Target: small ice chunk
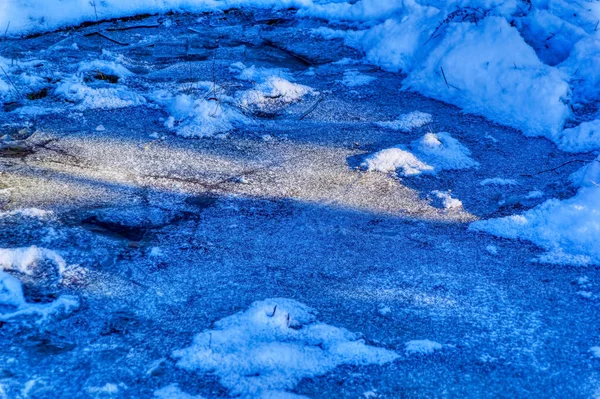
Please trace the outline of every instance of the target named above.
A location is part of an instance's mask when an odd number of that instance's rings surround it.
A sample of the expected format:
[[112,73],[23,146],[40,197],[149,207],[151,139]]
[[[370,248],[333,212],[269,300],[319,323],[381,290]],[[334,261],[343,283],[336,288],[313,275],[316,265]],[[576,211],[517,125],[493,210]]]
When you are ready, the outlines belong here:
[[407,354],[414,354],[418,353],[423,354],[431,354],[438,350],[442,350],[442,345],[436,342],[429,340],[412,340],[405,343],[405,350]]
[[443,208],[450,210],[451,209],[458,209],[462,208],[462,202],[455,198],[453,198],[449,192],[444,192],[435,190],[431,193],[440,200]]
[[413,129],[421,127],[430,123],[433,121],[432,115],[422,112],[418,111],[414,111],[407,114],[400,115],[400,116],[397,120],[388,122],[378,122],[377,125],[384,128],[410,133]]
[[106,130],[104,126],[102,125],[98,125],[95,130],[98,131],[104,131]]
[[486,246],[486,251],[491,254],[493,255],[497,255],[498,253],[498,247],[490,244]]
[[590,351],[595,358],[600,358],[600,346],[595,346],[590,348]]
[[348,70],[344,72],[342,82],[345,86],[351,87],[366,86],[377,78],[364,74],[363,74],[356,70]]

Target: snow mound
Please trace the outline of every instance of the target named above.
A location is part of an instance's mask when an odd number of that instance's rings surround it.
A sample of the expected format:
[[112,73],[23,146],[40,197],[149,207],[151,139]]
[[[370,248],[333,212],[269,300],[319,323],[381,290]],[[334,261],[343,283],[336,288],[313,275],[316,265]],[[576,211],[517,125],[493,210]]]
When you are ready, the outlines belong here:
[[463,205],[461,201],[455,198],[453,198],[449,192],[444,192],[437,190],[432,191],[432,193],[437,199],[441,201],[441,204],[444,209],[450,210],[454,210],[461,209]]
[[165,123],[166,127],[175,131],[179,136],[190,138],[198,138],[211,137],[225,134],[242,125],[251,123],[250,120],[230,105],[231,99],[225,96],[219,97],[199,98],[195,99],[186,94],[180,94],[171,100],[168,109],[171,115]]
[[438,350],[442,350],[442,345],[436,342],[428,340],[412,340],[405,343],[405,350],[407,354],[431,354]]
[[399,175],[404,176],[414,176],[426,173],[434,173],[434,167],[423,162],[410,152],[403,146],[398,146],[382,150],[371,155],[366,158],[361,165],[365,169],[369,171],[375,171],[388,173],[393,172],[398,170]]
[[186,369],[213,373],[219,377],[222,385],[230,390],[230,395],[246,397],[264,397],[287,394],[286,390],[293,389],[301,379],[322,375],[342,364],[364,365],[371,364],[383,364],[395,360],[398,356],[395,352],[366,345],[357,333],[315,321],[315,310],[294,300],[279,298],[255,302],[247,310],[225,318],[215,323],[213,330],[208,330],[196,335],[191,346],[174,352],[174,356],[179,359],[178,366]]
[[102,73],[106,75],[114,75],[122,79],[135,75],[122,65],[114,61],[98,60],[94,60],[92,61],[84,61],[79,64],[78,69],[79,73],[92,72],[98,72]]
[[384,122],[378,122],[377,125],[381,127],[393,130],[397,130],[408,133],[415,129],[426,125],[432,122],[434,120],[430,114],[418,111],[415,111],[410,113],[401,115],[398,119],[394,121]]
[[66,268],[66,262],[59,254],[54,251],[44,248],[39,248],[35,246],[26,247],[10,249],[0,248],[0,266],[3,270],[14,271],[28,275],[33,275],[39,273],[41,265],[48,261],[54,265],[59,278],[61,278]]
[[52,302],[42,304],[26,302],[20,281],[16,278],[3,271],[0,271],[0,320],[5,322],[30,316],[37,317],[37,323],[39,324],[47,320],[50,316],[60,313],[68,314],[75,310],[79,307],[79,301],[77,297],[67,295],[61,296]]
[[131,91],[119,85],[115,87],[101,87],[95,88],[88,86],[78,75],[64,81],[57,86],[55,90],[55,95],[62,97],[69,102],[76,103],[75,109],[81,110],[96,109],[114,109],[142,105],[146,103],[146,99],[142,96]]
[[311,88],[307,86],[293,83],[293,76],[287,69],[273,68],[258,68],[254,66],[247,67],[242,63],[231,64],[230,71],[238,73],[237,79],[253,82],[254,87],[250,89],[237,92],[235,96],[238,104],[242,108],[254,114],[277,114],[284,108],[290,104],[300,101],[303,97],[309,94],[318,94]]
[[560,136],[560,139],[558,144],[561,149],[568,152],[586,152],[600,149],[600,120],[596,120],[589,122],[585,122],[573,128],[563,130]]
[[449,170],[468,169],[479,165],[479,163],[470,157],[471,151],[448,133],[444,132],[439,133],[428,133],[418,140],[411,143],[411,149],[424,161],[434,166],[436,170]]

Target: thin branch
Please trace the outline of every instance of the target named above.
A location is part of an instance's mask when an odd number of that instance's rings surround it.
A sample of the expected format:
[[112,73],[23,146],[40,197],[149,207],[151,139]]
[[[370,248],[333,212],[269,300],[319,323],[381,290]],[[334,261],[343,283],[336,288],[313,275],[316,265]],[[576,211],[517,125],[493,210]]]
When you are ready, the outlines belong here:
[[[534,176],[546,173],[553,172],[563,167],[573,163],[586,163],[591,162],[588,160],[572,160],[564,163],[553,168],[545,170],[543,170],[539,172],[531,174],[522,174],[519,176],[526,177],[534,177]],[[597,159],[592,161],[593,162],[600,162]]]

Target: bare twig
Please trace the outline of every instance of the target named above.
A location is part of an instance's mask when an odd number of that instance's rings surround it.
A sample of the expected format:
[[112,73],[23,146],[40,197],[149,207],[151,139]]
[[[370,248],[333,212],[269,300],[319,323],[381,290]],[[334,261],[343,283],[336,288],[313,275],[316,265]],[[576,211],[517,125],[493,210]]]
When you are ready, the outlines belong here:
[[17,94],[17,96],[23,99],[24,97],[22,93],[14,83],[10,77],[4,69],[4,68],[0,66],[0,68],[7,79],[14,89]]
[[6,40],[8,31],[10,26],[10,23],[12,22],[9,21],[6,28],[4,35],[4,40]]
[[299,117],[299,120],[302,120],[314,111],[318,106],[324,99],[324,96],[320,96],[314,104],[305,112]]
[[154,24],[150,25],[139,25],[120,27],[116,27],[108,28],[105,30],[111,32],[114,31],[122,31],[136,29],[142,29],[157,28],[161,25],[157,24]]
[[[531,174],[521,174],[522,177],[531,177],[542,174],[550,172],[553,172],[563,167],[573,163],[587,163],[591,161],[587,160],[570,160],[556,167]],[[597,159],[593,161],[591,162],[600,162]]]
[[122,46],[129,46],[129,44],[127,43],[121,42],[108,36],[103,33],[98,31],[98,32],[89,33],[84,35],[84,36],[88,37],[97,35],[101,37],[114,43],[118,44]]

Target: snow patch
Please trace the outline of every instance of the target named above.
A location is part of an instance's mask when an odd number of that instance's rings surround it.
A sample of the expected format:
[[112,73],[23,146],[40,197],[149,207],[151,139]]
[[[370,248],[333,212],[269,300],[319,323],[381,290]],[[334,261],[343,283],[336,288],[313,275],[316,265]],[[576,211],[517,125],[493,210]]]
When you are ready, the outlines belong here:
[[230,390],[230,394],[245,397],[275,396],[293,388],[301,379],[322,375],[342,364],[364,365],[371,364],[383,364],[395,360],[399,355],[389,350],[366,345],[358,334],[316,321],[314,310],[294,300],[280,298],[254,302],[247,310],[225,318],[215,323],[213,330],[207,330],[195,336],[193,343],[190,347],[174,352],[178,366],[188,370],[213,373],[219,377],[222,385]]
[[420,160],[403,146],[398,146],[382,150],[371,155],[366,158],[361,165],[364,168],[369,171],[390,172],[398,171],[399,175],[404,176],[415,176],[424,173],[434,173],[434,168]]
[[429,340],[412,340],[405,343],[405,352],[408,354],[431,354],[438,350],[442,350],[442,345],[436,342]]
[[482,180],[480,183],[481,186],[514,186],[519,185],[517,181],[513,179],[495,178],[489,178]]
[[364,74],[363,74],[356,70],[346,70],[341,81],[345,86],[351,87],[366,86],[377,78]]
[[377,125],[381,127],[393,130],[397,130],[408,133],[417,128],[427,125],[433,121],[432,115],[422,112],[418,111],[414,111],[407,114],[400,115],[398,119],[394,121],[384,122],[378,122]]
[[478,166],[478,162],[472,159],[470,150],[463,145],[448,133],[444,132],[438,133],[428,133],[418,140],[411,143],[411,149],[425,162],[434,166],[436,170],[450,170],[467,169]]

